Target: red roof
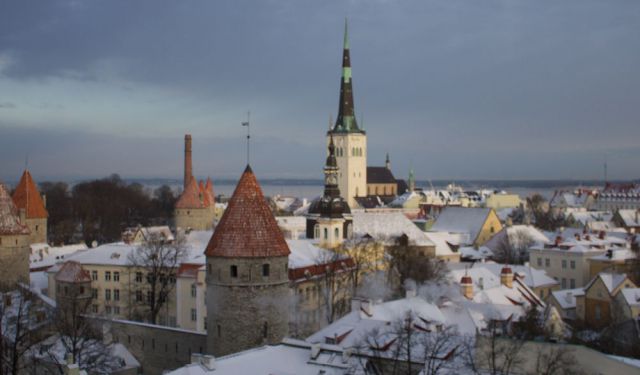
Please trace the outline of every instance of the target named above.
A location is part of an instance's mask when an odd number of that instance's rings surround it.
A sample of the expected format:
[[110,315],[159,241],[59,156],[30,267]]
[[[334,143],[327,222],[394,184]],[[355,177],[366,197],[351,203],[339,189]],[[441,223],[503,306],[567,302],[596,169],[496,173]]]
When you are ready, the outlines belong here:
[[251,168],[247,166],[241,178],[215,231],[206,249],[205,254],[211,257],[263,257],[288,256],[290,251],[282,233],[269,207],[266,202],[259,184]]
[[29,171],[25,170],[13,195],[13,200],[18,209],[25,209],[27,218],[47,218],[48,214],[45,205]]
[[73,261],[67,261],[61,266],[60,270],[56,273],[55,278],[56,281],[68,282],[72,283],[77,282],[91,282],[89,271],[85,270],[79,262]]
[[200,197],[200,193],[198,185],[196,179],[192,177],[181,195],[176,203],[175,207],[181,209],[194,209],[203,207]]
[[207,178],[205,190],[208,195],[208,197],[210,204],[214,204],[215,202],[215,197],[213,188],[213,184],[211,178]]
[[178,278],[179,277],[183,277],[196,278],[197,276],[198,271],[202,266],[202,264],[192,264],[184,263],[179,266],[177,273]]
[[17,208],[8,192],[7,188],[2,184],[0,184],[0,235],[11,235],[28,234],[30,233],[28,228],[20,222],[19,213]]

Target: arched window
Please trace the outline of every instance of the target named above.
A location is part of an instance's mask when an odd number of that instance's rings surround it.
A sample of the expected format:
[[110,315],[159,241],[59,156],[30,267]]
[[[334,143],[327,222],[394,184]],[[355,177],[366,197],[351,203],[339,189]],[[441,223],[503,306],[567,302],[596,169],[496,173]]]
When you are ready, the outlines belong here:
[[317,224],[315,224],[314,229],[314,238],[316,238],[316,239],[320,237],[320,232],[319,225]]
[[337,240],[338,238],[339,240],[340,236],[339,228],[335,228],[334,231],[334,236]]
[[326,228],[324,228],[324,239],[327,240],[328,240],[328,229]]

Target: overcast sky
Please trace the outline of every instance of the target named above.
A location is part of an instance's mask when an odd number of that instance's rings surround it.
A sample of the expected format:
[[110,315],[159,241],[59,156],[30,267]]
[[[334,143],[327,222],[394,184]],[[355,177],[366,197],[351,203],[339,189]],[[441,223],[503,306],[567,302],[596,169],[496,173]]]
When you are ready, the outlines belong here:
[[336,117],[344,18],[349,20],[356,111],[368,133],[369,165],[383,165],[385,152],[390,152],[395,175],[404,178],[412,165],[419,179],[483,179],[602,178],[604,159],[608,160],[610,178],[640,178],[640,0],[570,0],[556,1],[478,0],[232,1],[39,1],[5,0],[0,2],[0,179],[17,180],[28,155],[30,169],[39,179],[100,176],[117,173],[127,177],[181,177],[184,133],[193,133],[195,174],[217,178],[237,177],[245,165],[244,130],[241,125],[250,109],[254,144],[252,165],[259,177],[321,177],[326,131],[330,116]]

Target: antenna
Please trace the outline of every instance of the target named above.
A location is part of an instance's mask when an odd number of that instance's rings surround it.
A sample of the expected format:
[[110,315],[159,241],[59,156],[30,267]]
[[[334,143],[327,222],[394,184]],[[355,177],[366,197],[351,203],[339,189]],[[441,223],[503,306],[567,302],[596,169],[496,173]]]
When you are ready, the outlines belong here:
[[250,163],[250,111],[248,111],[247,114],[247,120],[246,122],[242,122],[242,126],[246,126],[247,128],[247,137],[246,135],[247,143],[246,150],[247,156],[246,154],[247,160],[247,165],[251,164]]

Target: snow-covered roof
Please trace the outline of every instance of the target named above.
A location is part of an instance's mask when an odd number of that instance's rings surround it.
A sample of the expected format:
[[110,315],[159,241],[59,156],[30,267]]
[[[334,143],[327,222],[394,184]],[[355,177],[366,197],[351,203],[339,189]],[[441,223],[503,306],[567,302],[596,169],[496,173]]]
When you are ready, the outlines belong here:
[[533,226],[531,225],[514,225],[510,226],[505,226],[485,243],[486,246],[494,251],[502,246],[503,242],[507,240],[510,246],[516,249],[521,249],[536,246],[542,246],[550,242],[549,238],[542,232]]
[[627,275],[625,274],[614,273],[604,272],[599,272],[584,288],[585,291],[589,289],[596,281],[597,279],[601,279],[610,294],[616,289],[617,289],[620,284],[627,280]]
[[610,211],[574,211],[569,214],[567,218],[573,218],[573,220],[583,225],[585,225],[594,221],[610,221],[613,215]]
[[145,239],[149,239],[152,236],[161,236],[166,240],[171,241],[175,239],[172,232],[168,226],[152,226],[150,227],[141,227],[138,229],[141,233]]
[[459,251],[461,255],[461,258],[471,260],[481,260],[486,259],[494,255],[493,254],[492,250],[485,246],[480,246],[477,250],[473,247],[469,246],[461,247],[460,246]]
[[[509,265],[515,275],[521,278],[529,288],[535,288],[545,286],[558,284],[558,281],[547,275],[545,270],[534,268],[528,265]],[[483,268],[488,270],[493,273],[499,282],[500,272],[505,265],[493,262],[489,262],[479,263],[477,262],[473,264],[471,269]],[[462,270],[470,265],[463,263],[449,264],[449,268]]]
[[552,294],[555,299],[560,305],[564,309],[572,309],[576,308],[576,296],[584,295],[584,288],[576,288],[574,289],[568,289],[552,291]]
[[591,259],[605,261],[621,261],[628,260],[636,258],[636,253],[629,249],[611,249],[610,256],[606,253],[591,258]]
[[435,252],[436,256],[445,256],[453,254],[450,244],[456,244],[457,238],[451,234],[447,232],[427,232],[426,235],[429,240],[435,244]]
[[622,294],[624,299],[629,306],[639,307],[640,305],[640,288],[624,288],[620,291]]
[[306,228],[306,217],[302,216],[276,216],[276,221],[279,227],[286,229],[293,228]]
[[346,374],[349,369],[359,366],[360,360],[354,356],[343,356],[343,349],[334,345],[321,344],[316,346],[299,340],[285,339],[280,345],[264,346],[213,359],[215,363],[215,369],[209,369],[200,363],[193,363],[167,373],[167,375],[237,375],[241,374],[264,375],[316,375],[320,374],[331,375],[339,375]]
[[617,212],[623,221],[624,225],[628,227],[636,227],[640,226],[640,212],[639,210],[629,209],[622,209]]
[[52,247],[44,243],[31,244],[30,265],[31,270],[35,268],[42,269],[52,266],[57,262],[65,259],[70,255],[78,251],[87,249],[87,247],[84,243],[80,244],[67,245],[58,247]]
[[491,211],[491,208],[476,208],[456,207],[448,206],[439,215],[430,230],[433,231],[443,231],[457,233],[467,233],[469,242],[472,243],[477,237]]
[[321,248],[312,240],[286,240],[287,243],[291,252],[288,259],[288,267],[291,269],[306,267],[321,264],[335,260],[336,255],[332,251]]
[[379,241],[393,241],[404,234],[408,236],[410,242],[418,246],[434,246],[435,244],[426,236],[425,232],[421,231],[415,224],[400,212],[353,212],[353,233],[355,237],[362,237],[368,235]]

